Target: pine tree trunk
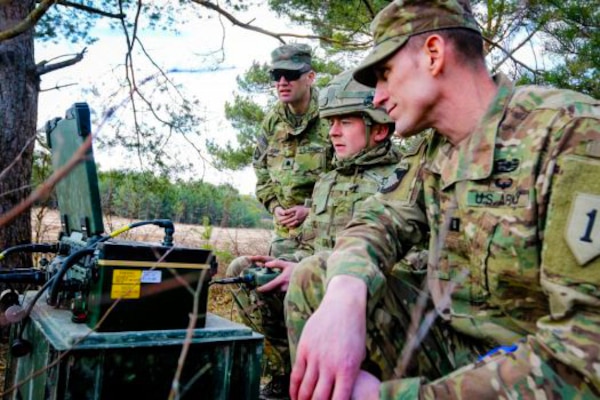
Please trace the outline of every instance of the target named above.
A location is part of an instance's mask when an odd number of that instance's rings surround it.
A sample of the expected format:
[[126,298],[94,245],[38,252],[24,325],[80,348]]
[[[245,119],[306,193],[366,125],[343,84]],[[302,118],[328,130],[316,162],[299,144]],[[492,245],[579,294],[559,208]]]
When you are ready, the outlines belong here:
[[[35,67],[33,28],[14,38],[0,42],[0,215],[4,214],[25,199],[30,193],[34,139],[36,132],[39,82]],[[0,227],[0,248],[4,249],[14,245],[31,242],[31,226],[30,211],[22,214],[5,226]],[[24,20],[35,4],[33,0],[3,0],[0,4],[0,31],[8,30]],[[24,255],[11,256],[2,262],[2,267],[31,267],[31,257]]]

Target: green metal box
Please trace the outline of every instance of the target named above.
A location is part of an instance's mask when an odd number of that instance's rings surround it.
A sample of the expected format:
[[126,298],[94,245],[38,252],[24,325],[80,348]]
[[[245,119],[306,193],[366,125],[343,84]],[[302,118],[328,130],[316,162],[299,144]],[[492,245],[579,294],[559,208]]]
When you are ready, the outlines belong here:
[[[184,330],[141,331],[98,333],[91,330],[84,324],[72,324],[70,312],[39,303],[34,306],[30,320],[25,329],[23,338],[33,343],[32,353],[19,358],[11,357],[7,370],[4,399],[108,400],[131,399],[157,400],[176,399],[258,399],[263,341],[263,337],[244,326],[211,314],[207,315],[205,327],[188,332]],[[172,385],[181,359],[182,364],[180,381]],[[177,389],[178,395],[168,397],[173,386]],[[188,341],[189,347],[185,347],[186,333],[190,333]],[[32,298],[34,292],[29,292],[25,301]]]
[[195,327],[203,327],[205,323],[209,280],[216,271],[216,262],[211,252],[207,250],[177,247],[167,247],[136,242],[123,241],[113,242],[109,241],[99,244],[95,254],[93,273],[88,301],[89,313],[87,323],[89,327],[101,332],[173,329],[183,329],[188,328],[192,312],[198,318]]

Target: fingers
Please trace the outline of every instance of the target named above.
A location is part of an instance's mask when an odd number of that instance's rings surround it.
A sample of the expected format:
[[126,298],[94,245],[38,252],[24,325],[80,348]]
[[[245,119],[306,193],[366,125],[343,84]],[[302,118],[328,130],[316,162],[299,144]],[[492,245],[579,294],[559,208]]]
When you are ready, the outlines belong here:
[[259,262],[266,263],[270,261],[274,260],[274,257],[263,255],[256,255],[252,256],[248,256],[248,259],[253,262]]
[[298,399],[302,400],[321,399],[326,400],[328,397],[313,397],[314,390],[316,385],[319,378],[319,371],[317,367],[316,369],[315,363],[310,363],[307,368],[305,372],[301,383],[299,388],[298,395]]
[[331,397],[332,400],[343,400],[350,399],[352,392],[355,380],[355,376],[349,376],[346,374],[341,374],[335,377],[335,384],[333,389],[333,393]]
[[320,374],[318,378],[319,378],[316,386],[314,390],[313,399],[330,399],[331,394],[331,390],[334,385],[334,379],[329,375]]
[[299,350],[296,361],[294,364],[290,378],[290,396],[292,400],[298,400],[298,393],[301,385],[305,370],[306,366],[305,361],[301,355]]
[[278,259],[272,259],[265,263],[265,267],[270,268],[276,268],[285,269],[291,266],[297,264],[291,262]]
[[282,225],[290,227],[293,227],[297,222],[296,216],[295,215],[291,215],[283,218],[280,218],[279,221]]
[[263,285],[256,288],[257,291],[262,293],[271,291],[276,289],[280,287],[284,281],[281,275],[280,275]]

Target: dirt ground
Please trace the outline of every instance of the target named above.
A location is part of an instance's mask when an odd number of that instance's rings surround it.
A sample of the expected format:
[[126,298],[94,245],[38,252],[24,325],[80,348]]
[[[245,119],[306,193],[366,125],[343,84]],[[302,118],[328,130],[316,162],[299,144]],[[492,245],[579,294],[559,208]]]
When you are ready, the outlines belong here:
[[[219,265],[216,277],[222,277],[230,261],[239,255],[258,254],[267,254],[271,234],[270,230],[258,229],[240,229],[212,227],[210,232],[205,232],[205,228],[201,225],[188,225],[175,223],[174,246],[196,248],[208,246],[216,252]],[[58,212],[35,209],[32,213],[32,226],[35,238],[40,238],[35,242],[52,242],[57,240],[60,229],[60,222]],[[226,286],[215,285],[209,290],[207,311],[235,321],[239,321],[233,307],[231,296]],[[117,239],[159,243],[163,240],[164,230],[158,227],[149,225],[134,229],[118,236]],[[111,232],[123,227],[135,221],[116,217],[105,217],[105,232]],[[0,392],[4,386],[4,377],[7,366],[6,361],[7,340],[5,338],[0,341]]]

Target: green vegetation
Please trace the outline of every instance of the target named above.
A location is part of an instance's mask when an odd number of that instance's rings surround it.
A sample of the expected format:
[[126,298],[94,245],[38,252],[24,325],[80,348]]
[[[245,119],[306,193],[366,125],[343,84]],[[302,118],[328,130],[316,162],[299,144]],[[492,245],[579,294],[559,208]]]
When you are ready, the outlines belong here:
[[192,224],[228,227],[264,227],[264,219],[269,217],[265,210],[254,197],[247,195],[241,195],[236,189],[229,185],[216,185],[199,181],[186,181],[178,180],[173,182],[164,177],[158,177],[149,172],[142,173],[138,172],[111,171],[99,173],[99,184],[102,204],[105,213],[135,219],[171,218],[174,222]]
[[[484,37],[489,69],[493,73],[501,71],[520,84],[533,83],[571,89],[585,93],[596,98],[600,97],[600,7],[594,6],[595,2],[574,0],[538,0],[524,2],[520,0],[471,0],[472,7]],[[309,39],[317,57],[313,65],[318,77],[317,86],[322,87],[336,74],[357,64],[372,45],[369,25],[376,13],[388,4],[387,0],[352,1],[344,0],[318,1],[310,0],[269,0],[269,7],[280,16],[288,18],[297,25],[307,29],[313,33],[299,39]],[[267,106],[275,101],[274,93],[269,92],[268,64],[256,63],[237,79],[239,91],[232,103],[225,104],[225,113],[237,134],[237,142],[219,146],[212,142],[207,142],[207,149],[221,168],[235,170],[240,169],[250,164],[254,141],[266,107],[256,104],[257,95],[271,94],[266,102]],[[288,42],[297,41],[297,37],[290,37]]]

